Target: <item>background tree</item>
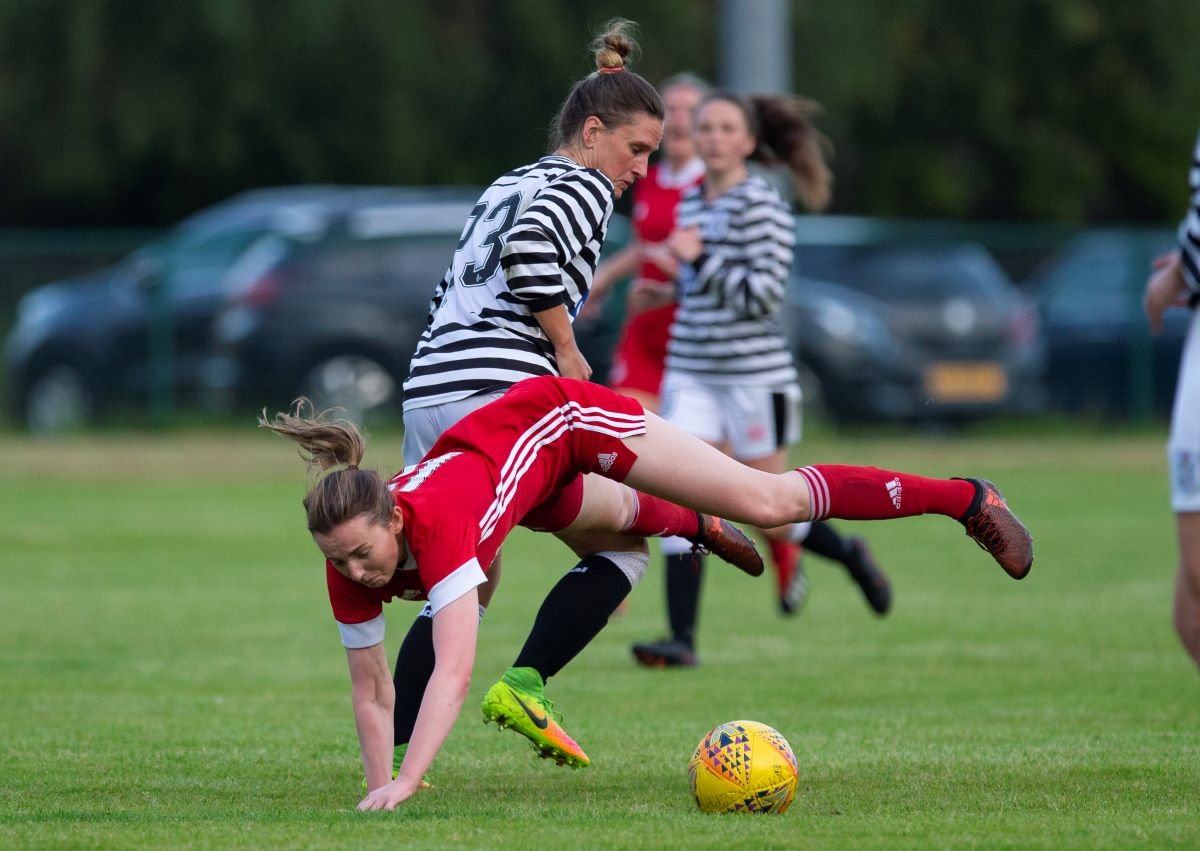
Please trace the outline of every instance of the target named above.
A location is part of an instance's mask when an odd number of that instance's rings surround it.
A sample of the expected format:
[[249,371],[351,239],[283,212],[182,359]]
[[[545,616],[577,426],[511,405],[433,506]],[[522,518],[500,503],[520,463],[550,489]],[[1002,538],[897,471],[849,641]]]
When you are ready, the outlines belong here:
[[[586,37],[609,17],[624,14],[639,20],[645,56],[638,67],[652,81],[684,68],[713,77],[715,4],[709,0],[665,0],[637,7],[599,0],[413,0],[0,0],[0,226],[161,225],[247,187],[300,182],[427,184],[482,183],[545,148],[547,124],[572,81],[590,69]],[[836,212],[991,219],[1170,221],[1179,215],[1179,177],[1200,120],[1195,93],[1200,89],[1200,3],[1187,0],[976,0],[842,0],[838,3],[795,0],[795,86],[826,105],[824,124],[838,147]]]

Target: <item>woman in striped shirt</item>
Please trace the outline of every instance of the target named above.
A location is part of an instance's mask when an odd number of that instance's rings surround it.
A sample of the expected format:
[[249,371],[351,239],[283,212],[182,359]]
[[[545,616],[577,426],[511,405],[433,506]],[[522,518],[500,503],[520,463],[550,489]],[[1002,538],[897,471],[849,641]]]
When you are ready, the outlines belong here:
[[[822,210],[830,200],[832,176],[824,158],[829,143],[809,120],[817,105],[795,96],[759,96],[751,99],[727,92],[713,92],[700,101],[695,118],[695,144],[707,170],[704,182],[684,195],[677,212],[677,227],[666,243],[680,264],[680,304],[671,331],[662,397],[664,417],[675,426],[722,449],[743,463],[769,473],[786,470],[788,447],[800,438],[798,375],[779,316],[792,261],[795,236],[792,211],[768,181],[750,169],[750,161],[784,165],[791,173],[797,194],[808,210]],[[799,609],[806,591],[806,578],[798,563],[797,543],[804,540],[810,549],[843,563],[877,614],[889,611],[892,590],[861,539],[844,540],[830,525],[818,523],[767,530],[779,582],[780,603],[785,614]],[[695,664],[694,634],[701,579],[687,555],[664,546],[667,556],[667,591],[671,638],[633,646],[640,662],[654,666]]]

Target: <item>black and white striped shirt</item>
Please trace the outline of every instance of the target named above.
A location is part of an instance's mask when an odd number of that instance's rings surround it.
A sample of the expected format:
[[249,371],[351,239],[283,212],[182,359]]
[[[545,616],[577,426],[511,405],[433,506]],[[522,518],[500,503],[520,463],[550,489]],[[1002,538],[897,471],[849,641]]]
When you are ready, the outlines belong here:
[[794,251],[795,239],[793,217],[778,193],[761,176],[753,175],[709,203],[698,186],[682,197],[677,213],[678,227],[699,226],[704,251],[691,266],[682,270],[680,305],[669,337],[667,365],[669,370],[689,373],[708,383],[774,385],[796,381],[797,373],[779,317]]
[[1198,136],[1192,164],[1189,174],[1189,180],[1192,192],[1189,210],[1179,228],[1179,238],[1185,279],[1192,292],[1191,304],[1196,307],[1200,300],[1200,136]]
[[437,405],[504,388],[530,376],[558,374],[553,347],[532,313],[564,304],[573,318],[587,296],[614,204],[612,184],[605,175],[560,155],[551,155],[501,176],[483,194],[469,216],[447,272],[435,290],[426,328],[420,339],[404,387],[404,410]]

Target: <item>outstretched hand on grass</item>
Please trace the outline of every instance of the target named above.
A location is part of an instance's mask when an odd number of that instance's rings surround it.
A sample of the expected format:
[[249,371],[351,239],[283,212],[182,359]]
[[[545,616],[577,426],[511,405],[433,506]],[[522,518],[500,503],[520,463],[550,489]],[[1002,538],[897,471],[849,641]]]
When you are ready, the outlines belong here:
[[398,776],[395,780],[370,792],[356,807],[360,811],[393,810],[420,789],[429,788],[429,784],[422,780],[414,782]]

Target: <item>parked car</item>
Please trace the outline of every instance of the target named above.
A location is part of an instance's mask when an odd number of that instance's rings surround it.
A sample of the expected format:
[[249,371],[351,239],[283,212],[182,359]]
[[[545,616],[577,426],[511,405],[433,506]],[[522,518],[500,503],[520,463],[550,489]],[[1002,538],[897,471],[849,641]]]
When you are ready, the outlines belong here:
[[1062,410],[1113,416],[1170,412],[1189,315],[1187,309],[1168,310],[1160,335],[1151,338],[1142,308],[1144,286],[1154,258],[1176,248],[1175,234],[1168,230],[1141,231],[1100,229],[1077,235],[1031,276],[1024,287],[1036,296],[1047,343],[1046,383],[1051,406]]
[[[97,421],[109,413],[133,407],[143,410],[155,392],[180,401],[212,397],[214,320],[224,315],[229,330],[228,306],[231,295],[263,311],[278,294],[283,278],[256,278],[255,272],[301,253],[330,274],[356,273],[379,282],[343,250],[347,244],[404,230],[425,234],[409,250],[391,258],[395,280],[414,289],[400,314],[408,324],[423,322],[425,307],[449,250],[476,195],[473,190],[310,186],[253,190],[195,214],[171,230],[161,241],[142,247],[112,268],[40,287],[24,295],[4,351],[9,376],[10,408],[15,418],[33,431],[53,431]],[[288,329],[288,341],[308,360],[295,368],[319,371],[320,361],[335,368],[361,365],[359,349],[331,350],[325,341],[301,352],[301,329]],[[416,335],[406,326],[394,329],[397,351],[409,352]],[[308,387],[300,382],[277,387],[279,396]],[[406,359],[387,363],[394,376],[402,374]],[[379,326],[380,315],[355,318]],[[358,303],[347,297],[342,315]]]
[[1040,379],[1044,352],[1036,311],[983,246],[968,243],[946,245],[798,246],[787,296],[786,320],[800,366],[806,398],[840,421],[879,419],[924,420],[965,420],[999,413],[1038,410],[1045,399]]
[[258,241],[230,272],[225,303],[213,326],[213,346],[206,379],[211,401],[224,410],[283,406],[298,395],[306,395],[320,406],[339,406],[355,419],[376,411],[398,412],[403,381],[417,341],[425,325],[431,297],[449,261],[476,196],[472,193],[469,199],[436,203],[371,205],[347,211],[328,223],[320,239],[301,242],[274,235]]
[[[230,273],[225,305],[213,326],[213,354],[206,379],[211,397],[223,409],[257,410],[264,405],[280,406],[303,394],[320,405],[341,407],[354,418],[387,413],[399,415],[408,364],[427,321],[429,302],[447,267],[478,192],[471,191],[464,201],[372,206],[350,211],[329,225],[321,239],[302,243],[276,236],[266,237],[248,251]],[[607,362],[613,338],[608,327],[586,326],[578,330],[579,344],[600,376]],[[609,229],[610,240],[625,240],[629,229],[624,217],[614,217]]]

